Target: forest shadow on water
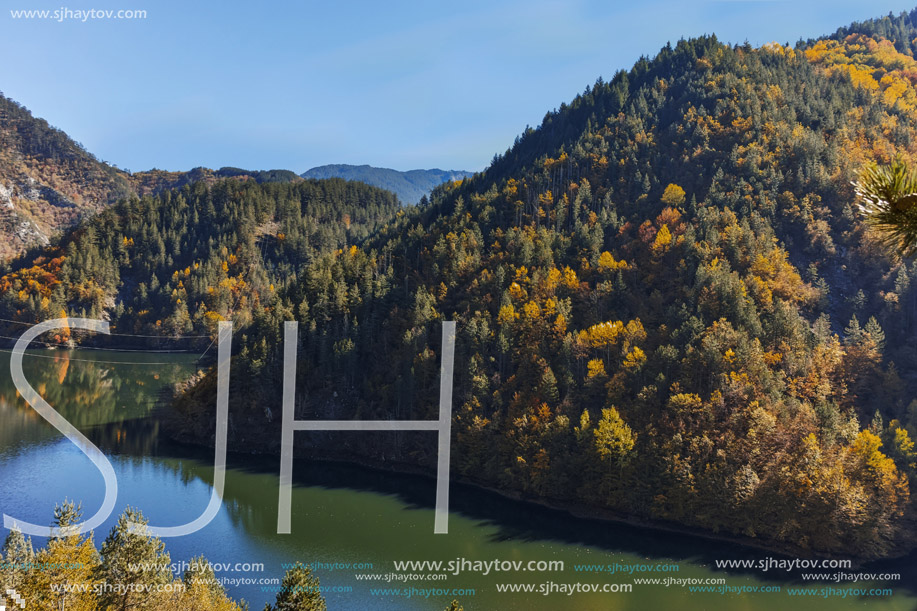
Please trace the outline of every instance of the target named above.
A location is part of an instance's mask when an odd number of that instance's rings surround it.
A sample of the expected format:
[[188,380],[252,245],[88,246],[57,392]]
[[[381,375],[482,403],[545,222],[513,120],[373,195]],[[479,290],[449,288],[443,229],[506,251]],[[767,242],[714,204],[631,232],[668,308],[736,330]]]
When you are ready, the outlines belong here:
[[[715,574],[787,586],[813,586],[816,582],[801,580],[801,574],[807,569],[717,569],[714,562],[726,560],[792,560],[793,556],[696,534],[659,529],[609,520],[578,517],[566,511],[508,497],[469,484],[452,481],[450,487],[450,516],[472,521],[474,527],[494,531],[486,536],[490,543],[524,542],[548,546],[555,544],[588,548],[602,553],[643,558],[647,564],[666,562],[686,563],[704,568]],[[294,489],[313,488],[371,494],[396,500],[407,511],[415,510],[429,512],[429,528],[432,533],[436,481],[433,477],[417,474],[396,472],[353,463],[296,459],[293,472]],[[159,435],[159,423],[152,419],[144,418],[95,426],[88,434],[107,453],[135,460],[160,458],[159,467],[172,470],[184,482],[198,479],[212,486],[213,453],[211,449],[176,443]],[[276,532],[276,506],[279,457],[231,453],[227,457],[227,484],[223,501],[233,522],[250,532],[269,536]],[[902,558],[874,561],[849,569],[814,569],[810,572],[899,573],[902,579],[890,584],[898,595],[917,596],[917,550]],[[233,475],[252,475],[262,484],[256,488],[232,486]],[[299,507],[294,497],[293,519],[321,507]],[[857,587],[851,583],[839,583],[835,587]]]

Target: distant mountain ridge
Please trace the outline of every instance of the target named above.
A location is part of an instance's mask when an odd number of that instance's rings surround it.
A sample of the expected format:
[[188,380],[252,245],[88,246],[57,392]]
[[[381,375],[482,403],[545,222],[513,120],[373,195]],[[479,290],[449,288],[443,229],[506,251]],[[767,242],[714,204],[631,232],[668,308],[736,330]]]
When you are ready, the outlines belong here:
[[337,177],[349,180],[356,180],[394,192],[404,204],[417,204],[424,195],[428,195],[437,186],[445,182],[459,180],[472,176],[473,172],[458,170],[445,170],[437,169],[401,171],[388,168],[380,168],[367,165],[332,164],[315,167],[300,175],[304,178],[330,178]]
[[100,160],[66,134],[30,112],[27,108],[0,93],[0,260],[10,259],[33,247],[49,244],[53,236],[61,234],[87,215],[93,215],[125,197],[151,195],[197,182],[212,185],[225,177],[260,183],[281,182],[296,182],[311,178],[339,178],[358,181],[395,193],[403,204],[414,204],[440,184],[472,176],[473,172],[435,169],[402,172],[392,169],[340,164],[319,166],[300,175],[288,170],[249,170],[233,167],[211,168],[197,167],[187,171],[170,171],[155,169],[132,173]]

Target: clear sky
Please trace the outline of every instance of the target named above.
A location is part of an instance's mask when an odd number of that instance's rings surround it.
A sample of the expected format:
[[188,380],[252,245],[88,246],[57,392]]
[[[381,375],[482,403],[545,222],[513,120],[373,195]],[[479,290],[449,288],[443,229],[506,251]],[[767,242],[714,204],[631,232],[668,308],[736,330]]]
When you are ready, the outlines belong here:
[[[323,0],[268,2],[145,0],[4,0],[0,20],[0,90],[75,138],[99,158],[131,170],[234,166],[255,169],[285,168],[299,172],[325,163],[362,163],[399,169],[430,168],[480,170],[528,125],[538,125],[547,111],[572,98],[601,76],[607,80],[620,68],[629,68],[640,55],[654,55],[667,42],[711,32],[728,42],[791,42],[828,33],[849,22],[914,8],[901,0],[703,0],[507,1],[419,2]],[[146,20],[13,19],[11,9],[146,9]]]

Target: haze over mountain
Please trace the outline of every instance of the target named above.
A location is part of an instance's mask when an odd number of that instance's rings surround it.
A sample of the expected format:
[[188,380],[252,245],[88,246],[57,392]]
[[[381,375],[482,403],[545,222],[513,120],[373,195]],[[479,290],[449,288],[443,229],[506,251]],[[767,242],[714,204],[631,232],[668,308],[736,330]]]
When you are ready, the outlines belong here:
[[473,172],[454,170],[444,170],[436,169],[401,171],[364,165],[331,164],[315,167],[300,175],[305,178],[326,178],[337,177],[349,180],[356,180],[394,192],[404,204],[417,204],[423,196],[428,196],[435,187],[445,182],[460,180],[472,176]]

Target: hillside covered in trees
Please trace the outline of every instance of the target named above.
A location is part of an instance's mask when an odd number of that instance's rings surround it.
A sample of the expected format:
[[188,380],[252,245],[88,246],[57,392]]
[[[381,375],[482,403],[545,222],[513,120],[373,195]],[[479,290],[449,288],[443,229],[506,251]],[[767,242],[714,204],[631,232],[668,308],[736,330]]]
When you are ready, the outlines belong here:
[[[22,333],[22,324],[67,315],[110,319],[113,333],[170,336],[198,335],[206,346],[219,320],[232,319],[239,328],[281,305],[278,296],[297,281],[302,267],[323,253],[359,242],[399,212],[400,204],[392,193],[363,184],[336,179],[261,183],[224,178],[209,185],[206,180],[151,196],[126,198],[92,218],[64,237],[59,245],[13,261],[0,281],[0,334],[8,337]],[[53,345],[71,340],[66,330],[47,342]]]
[[[771,546],[874,558],[900,553],[915,546],[913,485],[917,480],[917,351],[912,340],[917,322],[917,264],[889,253],[861,219],[852,183],[865,163],[917,155],[917,68],[912,41],[917,39],[917,12],[841,28],[834,36],[790,46],[729,46],[711,36],[680,42],[595,85],[524,133],[480,175],[438,188],[427,205],[405,212],[357,247],[329,252],[312,260],[247,332],[232,366],[234,380],[245,380],[232,395],[232,446],[279,452],[282,322],[292,315],[300,322],[297,418],[434,419],[437,408],[440,322],[457,320],[452,463],[456,477],[520,496],[752,539]],[[431,435],[400,433],[312,433],[297,436],[297,452],[366,461],[387,468],[428,467],[435,463],[435,442]],[[212,374],[176,402],[182,434],[201,441],[211,438],[215,380]]]

